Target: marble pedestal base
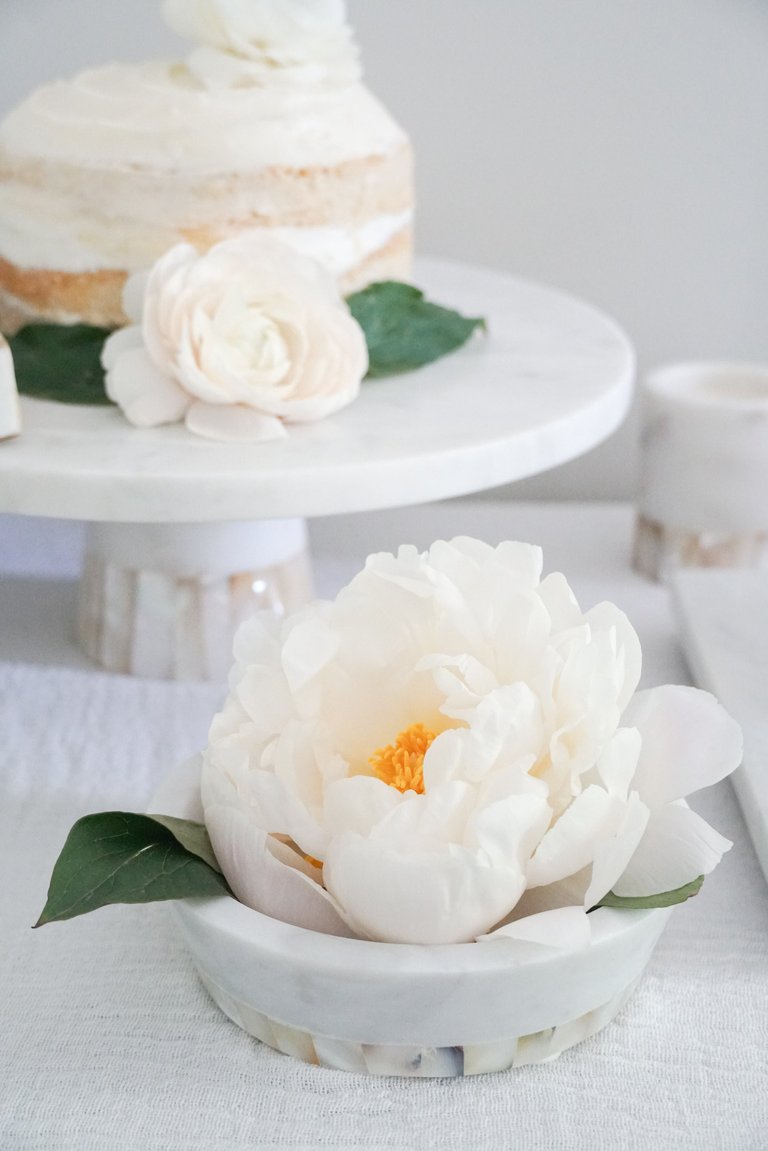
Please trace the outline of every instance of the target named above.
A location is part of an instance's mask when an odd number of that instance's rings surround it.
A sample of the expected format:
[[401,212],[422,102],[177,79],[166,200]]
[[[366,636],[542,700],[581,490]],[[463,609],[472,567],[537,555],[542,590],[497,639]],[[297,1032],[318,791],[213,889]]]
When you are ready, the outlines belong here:
[[84,567],[79,590],[78,638],[86,654],[105,669],[121,674],[169,680],[224,681],[231,666],[233,637],[240,624],[257,610],[266,608],[280,615],[295,610],[311,597],[312,583],[305,522],[299,519],[221,524],[92,524],[88,530]]

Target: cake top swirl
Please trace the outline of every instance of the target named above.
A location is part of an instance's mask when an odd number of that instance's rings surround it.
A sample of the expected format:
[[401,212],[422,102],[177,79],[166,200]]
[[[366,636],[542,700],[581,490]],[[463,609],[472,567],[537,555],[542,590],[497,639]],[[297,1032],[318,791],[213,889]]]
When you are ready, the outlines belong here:
[[163,0],[163,15],[170,27],[182,36],[199,44],[186,61],[189,71],[207,88],[264,87],[280,84],[339,87],[355,83],[362,76],[358,49],[347,20],[345,0]]

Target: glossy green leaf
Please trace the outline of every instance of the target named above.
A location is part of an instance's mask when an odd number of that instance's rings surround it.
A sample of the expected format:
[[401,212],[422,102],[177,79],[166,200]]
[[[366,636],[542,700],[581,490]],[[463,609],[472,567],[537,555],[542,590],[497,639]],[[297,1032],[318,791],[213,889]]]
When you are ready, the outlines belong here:
[[484,319],[463,317],[460,313],[429,302],[418,288],[399,282],[388,281],[374,284],[348,298],[347,302],[353,315],[365,333],[370,358],[369,379],[409,372],[431,363],[461,348],[475,332],[486,328]]
[[39,399],[93,406],[112,405],[105,392],[101,353],[106,339],[110,333],[107,329],[80,324],[68,325],[34,323],[23,328],[8,340],[13,356],[18,388],[21,394]]
[[226,882],[210,862],[213,852],[204,826],[186,821],[120,812],[87,815],[72,828],[54,868],[45,907],[36,926],[73,918],[115,903],[144,903],[189,898],[215,896],[230,892]]

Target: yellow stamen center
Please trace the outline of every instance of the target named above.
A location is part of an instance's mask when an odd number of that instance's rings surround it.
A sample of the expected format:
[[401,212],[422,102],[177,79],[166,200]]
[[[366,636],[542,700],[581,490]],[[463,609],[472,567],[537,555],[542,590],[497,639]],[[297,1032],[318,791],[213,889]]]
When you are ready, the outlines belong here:
[[428,730],[421,724],[414,724],[398,735],[394,743],[378,750],[370,757],[369,763],[378,779],[404,793],[411,790],[419,794],[424,794],[423,762],[427,751],[437,735]]

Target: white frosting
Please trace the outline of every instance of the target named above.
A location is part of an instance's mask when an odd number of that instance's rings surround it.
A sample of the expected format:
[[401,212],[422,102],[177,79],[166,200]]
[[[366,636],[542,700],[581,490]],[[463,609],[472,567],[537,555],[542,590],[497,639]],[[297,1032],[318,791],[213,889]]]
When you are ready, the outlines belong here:
[[190,70],[208,87],[229,87],[243,85],[271,86],[275,84],[346,85],[359,79],[361,72],[357,48],[347,21],[345,0],[185,0],[165,0],[163,9],[166,20],[175,31],[203,45],[188,59]]
[[[176,227],[152,227],[139,220],[131,224],[124,220],[118,229],[110,218],[87,214],[76,199],[70,206],[56,191],[0,183],[0,256],[20,267],[28,269],[55,269],[75,274],[118,268],[131,272],[141,270],[153,264],[158,255],[184,239]],[[315,258],[339,277],[346,275],[411,224],[412,211],[375,217],[357,226],[301,227],[281,227],[268,229],[269,233],[304,254]]]
[[138,65],[111,64],[37,90],[0,125],[0,146],[10,157],[43,159],[100,170],[120,167],[209,174],[239,172],[271,166],[297,167],[338,164],[351,159],[388,154],[406,141],[401,129],[365,87],[358,83],[340,88],[305,89],[278,85],[268,88],[233,88],[212,93],[193,77],[184,65],[156,62]]
[[368,221],[357,228],[328,227],[324,228],[278,228],[270,230],[270,234],[286,243],[301,253],[317,260],[340,279],[372,255],[386,247],[395,237],[411,225],[413,213],[408,211],[403,213],[382,215]]

